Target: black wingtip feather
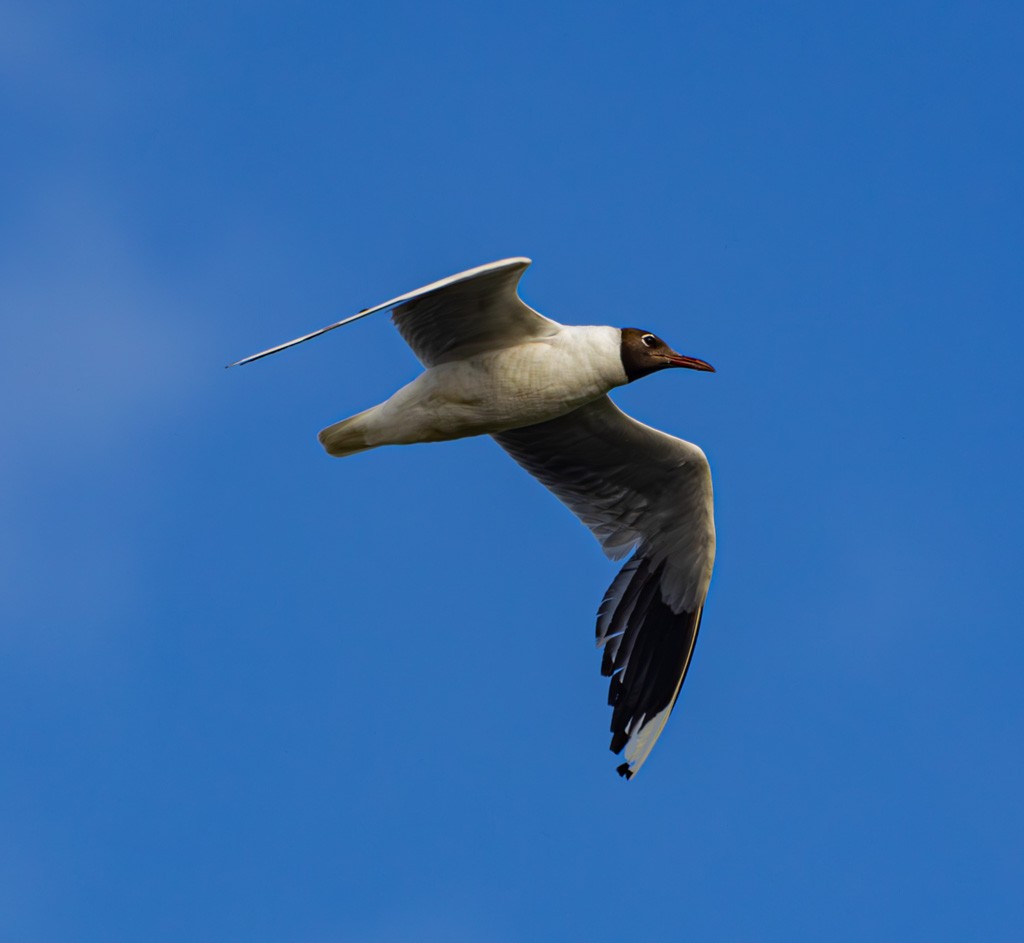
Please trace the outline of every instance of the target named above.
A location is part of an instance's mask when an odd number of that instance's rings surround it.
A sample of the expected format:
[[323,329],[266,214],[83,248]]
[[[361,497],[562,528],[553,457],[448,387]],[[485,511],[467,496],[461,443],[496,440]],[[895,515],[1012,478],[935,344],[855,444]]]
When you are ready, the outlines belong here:
[[[665,710],[673,707],[688,669],[699,626],[701,610],[676,613],[662,600],[661,587],[664,563],[652,568],[648,559],[634,559],[628,564],[629,580],[625,581],[621,572],[609,589],[599,609],[599,643],[607,643],[602,661],[602,674],[611,676],[608,702],[613,709],[610,750],[618,754],[628,743],[632,732],[639,728],[640,720],[650,721]],[[630,767],[628,763],[618,768],[619,772]],[[612,607],[614,611],[610,619],[607,614]]]

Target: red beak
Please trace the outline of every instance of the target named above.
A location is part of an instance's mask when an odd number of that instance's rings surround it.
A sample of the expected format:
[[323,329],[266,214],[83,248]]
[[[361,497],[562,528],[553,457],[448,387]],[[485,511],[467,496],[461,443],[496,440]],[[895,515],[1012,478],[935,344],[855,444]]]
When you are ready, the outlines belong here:
[[703,360],[678,354],[674,354],[667,358],[670,365],[677,367],[693,369],[708,372],[715,372],[715,368]]

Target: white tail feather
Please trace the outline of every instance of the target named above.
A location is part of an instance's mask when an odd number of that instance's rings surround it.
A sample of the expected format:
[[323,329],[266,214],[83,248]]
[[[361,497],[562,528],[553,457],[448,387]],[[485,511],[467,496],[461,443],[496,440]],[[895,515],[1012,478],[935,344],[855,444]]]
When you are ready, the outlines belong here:
[[343,457],[367,450],[374,447],[367,442],[362,419],[367,411],[355,415],[325,428],[318,435],[319,441],[330,455],[337,457]]

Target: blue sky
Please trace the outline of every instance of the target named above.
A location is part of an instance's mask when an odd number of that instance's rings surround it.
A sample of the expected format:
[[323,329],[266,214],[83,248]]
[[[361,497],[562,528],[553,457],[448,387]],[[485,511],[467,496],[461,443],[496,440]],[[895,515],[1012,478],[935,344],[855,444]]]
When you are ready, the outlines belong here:
[[[21,941],[353,941],[1018,939],[1024,916],[1021,642],[1022,162],[1021,6],[1007,3],[349,4],[13,3],[0,10],[0,310],[2,314],[0,452],[0,936]],[[615,775],[592,617],[615,568],[568,512],[487,440],[379,451],[332,462],[315,441],[317,429],[384,398],[417,373],[416,362],[383,315],[238,371],[222,365],[457,270],[520,253],[534,258],[521,292],[539,310],[565,322],[644,326],[719,370],[658,376],[615,394],[623,409],[705,448],[715,473],[719,555],[694,664],[675,715],[643,772],[629,785]]]

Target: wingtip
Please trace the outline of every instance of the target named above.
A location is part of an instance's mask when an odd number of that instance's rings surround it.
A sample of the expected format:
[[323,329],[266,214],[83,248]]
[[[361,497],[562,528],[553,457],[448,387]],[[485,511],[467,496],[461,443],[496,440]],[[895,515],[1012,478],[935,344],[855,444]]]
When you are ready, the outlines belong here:
[[629,763],[621,763],[616,769],[617,773],[628,781],[632,779],[635,774],[635,771],[631,770]]
[[237,361],[230,363],[225,366],[225,369],[229,369],[248,364],[265,356],[276,351],[276,348],[270,350],[261,352],[257,354],[248,356]]

